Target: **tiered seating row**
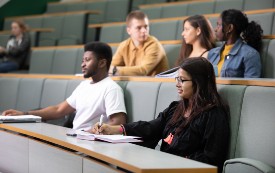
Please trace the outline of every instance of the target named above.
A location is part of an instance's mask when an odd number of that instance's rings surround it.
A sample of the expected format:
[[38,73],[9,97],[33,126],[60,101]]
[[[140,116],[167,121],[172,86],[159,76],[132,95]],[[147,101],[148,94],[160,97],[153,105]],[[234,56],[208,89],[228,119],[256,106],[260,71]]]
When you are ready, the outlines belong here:
[[50,3],[48,4],[46,13],[67,12],[75,11],[90,10],[97,10],[101,12],[101,13],[95,16],[90,16],[89,19],[89,23],[100,23],[109,22],[124,21],[125,17],[128,13],[130,9],[129,10],[130,1],[128,0],[102,0],[98,1],[81,1],[77,2],[57,3]]
[[[60,74],[74,74],[81,73],[81,65],[83,54],[83,46],[61,46],[59,47],[49,47],[37,48],[33,48],[30,58],[30,66],[29,73]],[[169,60],[170,66],[173,67],[181,46],[179,41],[175,41],[175,44],[168,42],[164,42],[164,47],[169,57],[171,57]],[[111,44],[112,49],[114,54],[118,45],[119,44]]]
[[[30,58],[30,66],[29,73],[52,74],[76,74],[81,73],[81,63],[83,55],[83,46],[60,46],[56,47],[33,48]],[[262,77],[267,78],[275,78],[275,71],[273,67],[275,66],[275,48],[274,50],[275,42],[275,38],[271,37],[268,39],[263,39],[263,47],[261,52],[262,64]],[[177,40],[172,41],[163,41],[161,42],[167,55],[170,68],[174,67],[176,60],[179,55],[180,50],[181,46],[181,41]],[[114,54],[118,45],[117,43],[115,44],[110,44],[110,45]]]
[[[105,11],[105,9],[107,13],[114,13],[112,14],[119,15],[119,14],[116,13],[120,13],[126,9],[129,11],[138,9],[140,5],[145,4],[149,4],[164,3],[168,1],[166,0],[126,0],[120,1],[120,4],[117,4],[116,0],[91,0],[93,1],[85,0],[81,0],[83,1],[71,2],[58,2],[48,3],[46,13],[63,12],[73,11],[86,10],[98,10]],[[118,6],[120,8],[114,9],[115,11],[107,11],[111,9],[106,9],[107,5],[113,8],[117,8],[114,5]],[[126,15],[118,17],[122,18],[118,21],[124,20],[125,16]],[[114,16],[110,16],[108,17],[114,18]],[[107,19],[108,21],[108,18],[104,18]],[[117,17],[116,22],[118,18]]]
[[262,9],[266,9],[273,8],[275,7],[274,0],[262,0],[259,4],[258,0],[206,0],[196,0],[198,1],[177,2],[157,4],[147,5],[140,5],[140,9],[146,13],[149,17],[151,19],[167,18],[172,17],[186,16],[198,14],[204,14],[221,13],[223,10],[232,8],[241,10],[242,11]]
[[[150,34],[156,37],[160,40],[179,40],[183,37],[181,35],[183,28],[183,20],[189,16],[182,16],[184,17],[179,17],[160,19],[150,20]],[[119,23],[92,24],[88,26],[91,28],[98,28],[100,31],[99,40],[102,41],[112,43],[120,42],[124,40],[129,37],[126,31],[126,25],[123,21]],[[271,8],[273,9],[245,11],[250,21],[254,20],[260,24],[263,30],[263,35],[268,35],[275,34],[275,18],[274,16],[275,8]],[[208,18],[215,29],[216,24],[219,14],[207,14],[203,16]]]
[[[53,32],[41,32],[38,41],[34,41],[36,35],[32,33],[32,41],[38,43],[32,45],[39,46],[70,45],[83,44],[88,40],[90,41],[97,40],[112,43],[120,42],[128,37],[125,27],[125,17],[127,14],[128,10],[120,10],[127,6],[124,0],[115,0],[113,1],[97,1],[92,3],[98,4],[105,3],[105,5],[99,5],[100,6],[104,6],[105,11],[97,15],[98,11],[88,11],[69,12],[60,14],[60,13],[30,16],[25,16],[18,18],[24,20],[27,24],[33,28],[49,28],[53,29]],[[149,16],[151,23],[150,25],[151,29],[151,35],[155,36],[160,40],[174,40],[181,39],[182,25],[182,21],[187,17],[186,14],[178,14],[181,16],[179,17],[166,16],[170,18],[156,19],[152,19],[149,12],[146,12]],[[250,20],[255,20],[262,26],[265,35],[270,34],[275,34],[275,29],[274,14],[275,8],[270,9],[246,11]],[[213,26],[215,26],[219,13],[204,15],[209,19]],[[6,18],[5,23],[5,27],[9,28],[11,22],[18,17],[13,17],[11,18]],[[213,2],[204,0],[201,2],[192,2],[193,5]],[[2,36],[2,45],[4,46],[6,39],[7,41],[8,34]],[[167,13],[169,14],[176,13],[177,10],[169,9]],[[113,21],[122,21],[124,22],[112,23],[105,23]],[[178,11],[183,11],[179,4],[178,7],[177,5]],[[76,5],[76,9],[78,9],[76,3],[65,3],[68,4],[72,4]],[[218,1],[214,3],[222,2],[226,3],[228,1]],[[124,20],[117,20],[113,18],[119,18]],[[94,23],[89,25],[87,29],[87,23]],[[115,16],[119,13],[120,17]],[[93,2],[84,2],[88,4]],[[119,5],[121,3],[125,3],[124,5]],[[188,5],[188,3],[184,3],[184,5]],[[147,10],[151,8],[143,8]],[[113,3],[117,3],[118,5],[112,4]],[[100,9],[95,6],[95,9]],[[87,9],[88,5],[84,7]],[[166,7],[173,7],[170,5]],[[192,10],[196,14],[202,14],[200,13],[196,13]],[[118,13],[114,11],[121,11]],[[156,18],[162,17],[160,15]],[[93,8],[89,9],[93,10]]]
[[81,11],[79,12],[61,13],[30,16],[17,17],[5,18],[5,26],[10,27],[10,23],[14,20],[19,19],[24,21],[28,25],[32,28],[49,28],[53,30],[53,32],[41,32],[39,36],[39,41],[38,45],[41,46],[67,45],[84,44],[86,37],[87,24],[87,20],[89,15],[96,15],[97,11]]

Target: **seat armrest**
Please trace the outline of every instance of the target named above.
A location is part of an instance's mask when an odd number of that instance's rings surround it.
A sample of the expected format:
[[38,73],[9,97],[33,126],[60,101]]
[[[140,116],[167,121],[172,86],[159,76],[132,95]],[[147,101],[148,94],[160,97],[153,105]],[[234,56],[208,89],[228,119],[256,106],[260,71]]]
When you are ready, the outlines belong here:
[[223,168],[223,173],[228,173],[226,171],[228,167],[233,166],[234,168],[233,164],[238,164],[238,166],[243,165],[251,168],[248,169],[255,169],[259,172],[264,173],[275,173],[275,169],[269,165],[266,164],[260,161],[247,158],[234,158],[236,159],[232,159],[225,161]]

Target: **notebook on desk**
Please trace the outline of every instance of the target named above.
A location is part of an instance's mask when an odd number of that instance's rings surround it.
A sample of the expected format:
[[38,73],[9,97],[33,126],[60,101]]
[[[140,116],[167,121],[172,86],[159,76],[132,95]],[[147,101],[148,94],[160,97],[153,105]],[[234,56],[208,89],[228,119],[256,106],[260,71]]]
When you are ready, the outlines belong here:
[[140,137],[135,136],[131,136],[115,135],[97,135],[86,132],[78,132],[76,137],[78,138],[76,139],[89,140],[93,140],[91,141],[98,140],[113,143],[119,143],[136,142],[141,142],[143,141],[139,139]]
[[178,76],[178,71],[179,67],[175,67],[175,68],[170,69],[166,71],[160,73],[154,76],[157,78],[174,78]]
[[31,115],[27,115],[13,116],[4,116],[0,115],[0,123],[22,123],[26,122],[24,123],[35,122],[41,122],[42,118],[38,116]]

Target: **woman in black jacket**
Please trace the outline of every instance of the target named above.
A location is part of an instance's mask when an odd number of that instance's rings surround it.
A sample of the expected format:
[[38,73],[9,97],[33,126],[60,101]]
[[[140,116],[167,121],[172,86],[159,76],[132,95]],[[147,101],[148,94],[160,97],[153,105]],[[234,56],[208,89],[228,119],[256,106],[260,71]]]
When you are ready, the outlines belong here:
[[228,106],[223,103],[222,100],[217,91],[215,77],[213,68],[211,64],[207,59],[200,57],[196,58],[190,58],[184,59],[176,78],[176,87],[181,100],[172,102],[169,107],[159,114],[158,118],[148,122],[144,121],[140,121],[121,125],[122,126],[111,126],[104,123],[100,128],[97,123],[91,130],[92,133],[109,134],[121,134],[133,136],[141,136],[144,142],[141,145],[153,148],[157,145],[158,141],[162,139],[161,151],[217,166],[221,173],[223,164],[226,158],[229,141],[229,113]]
[[30,52],[31,43],[29,34],[27,33],[27,29],[24,23],[20,21],[13,21],[11,25],[11,33],[12,33],[9,40],[8,40],[6,48],[0,46],[0,73],[3,73],[12,71],[17,70],[22,67]]

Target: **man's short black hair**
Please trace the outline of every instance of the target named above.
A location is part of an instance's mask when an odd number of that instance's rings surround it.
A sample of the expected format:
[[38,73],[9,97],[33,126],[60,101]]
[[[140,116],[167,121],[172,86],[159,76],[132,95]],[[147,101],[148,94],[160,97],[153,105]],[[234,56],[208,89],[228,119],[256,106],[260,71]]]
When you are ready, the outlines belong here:
[[84,47],[84,52],[89,51],[93,52],[93,53],[97,59],[106,59],[107,61],[107,70],[109,70],[112,59],[112,51],[111,47],[107,44],[102,42],[88,42],[90,43],[86,43]]

